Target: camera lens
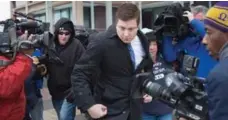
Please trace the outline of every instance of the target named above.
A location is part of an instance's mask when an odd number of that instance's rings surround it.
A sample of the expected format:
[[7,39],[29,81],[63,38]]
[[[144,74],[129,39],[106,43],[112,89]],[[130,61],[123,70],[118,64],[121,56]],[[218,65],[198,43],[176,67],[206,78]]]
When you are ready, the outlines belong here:
[[152,82],[153,81],[146,80],[143,85],[144,89],[145,92],[150,95],[154,97],[158,97],[163,99],[167,99],[171,98],[171,96],[167,89],[163,88],[160,84]]

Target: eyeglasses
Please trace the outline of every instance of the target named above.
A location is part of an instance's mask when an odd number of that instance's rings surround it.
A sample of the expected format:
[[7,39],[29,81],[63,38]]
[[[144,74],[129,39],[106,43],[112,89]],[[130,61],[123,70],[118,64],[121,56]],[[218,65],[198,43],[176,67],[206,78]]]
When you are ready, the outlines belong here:
[[65,36],[72,34],[69,32],[60,32],[57,34],[62,35],[64,35],[62,34],[67,35]]

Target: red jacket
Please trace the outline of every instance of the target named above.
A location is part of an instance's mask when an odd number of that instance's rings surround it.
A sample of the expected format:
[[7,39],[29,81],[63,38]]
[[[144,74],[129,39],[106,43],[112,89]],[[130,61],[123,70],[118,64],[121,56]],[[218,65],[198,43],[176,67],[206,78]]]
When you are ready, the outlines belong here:
[[[32,64],[32,62],[30,58],[24,55],[20,54],[19,53],[16,57],[16,59],[13,64],[8,65],[7,67],[3,68],[0,67],[0,120],[23,120],[25,113],[25,105],[26,103],[24,89],[24,82],[30,73]],[[6,60],[8,59],[0,55],[0,59],[2,60]]]

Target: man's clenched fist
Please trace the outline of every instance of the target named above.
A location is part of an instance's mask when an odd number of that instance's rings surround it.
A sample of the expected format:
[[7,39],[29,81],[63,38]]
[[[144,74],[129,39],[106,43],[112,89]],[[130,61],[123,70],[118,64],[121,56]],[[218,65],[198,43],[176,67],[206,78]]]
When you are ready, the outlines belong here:
[[107,113],[107,107],[101,104],[96,104],[94,105],[88,109],[88,112],[90,116],[94,119],[97,119],[102,117],[106,115]]

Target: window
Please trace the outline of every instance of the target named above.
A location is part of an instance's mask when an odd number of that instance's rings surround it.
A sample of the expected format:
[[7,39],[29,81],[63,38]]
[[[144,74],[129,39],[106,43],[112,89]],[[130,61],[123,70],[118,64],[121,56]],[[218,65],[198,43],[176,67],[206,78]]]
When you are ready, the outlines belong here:
[[90,7],[84,7],[83,13],[84,11],[83,15],[84,13],[84,27],[89,28],[91,27],[91,17],[90,12],[91,14],[90,9]]
[[161,6],[163,7],[158,7],[143,9],[142,12],[142,27],[152,28],[154,27],[154,23],[157,18],[158,18],[159,14],[163,12],[167,6]]
[[11,4],[12,4],[12,8],[16,8],[16,1],[12,1]]
[[54,13],[54,21],[56,22],[61,18],[63,17],[71,19],[72,15],[71,16],[72,10],[71,8],[64,8],[66,9],[56,10]]
[[18,7],[25,6],[27,1],[16,1],[15,3],[16,7]]
[[39,14],[35,15],[35,19],[41,20],[41,21],[45,22],[46,20],[46,16],[43,12],[43,14]]

